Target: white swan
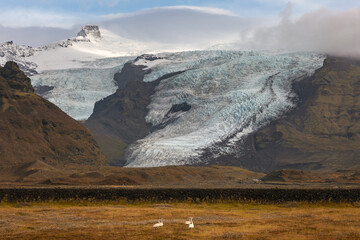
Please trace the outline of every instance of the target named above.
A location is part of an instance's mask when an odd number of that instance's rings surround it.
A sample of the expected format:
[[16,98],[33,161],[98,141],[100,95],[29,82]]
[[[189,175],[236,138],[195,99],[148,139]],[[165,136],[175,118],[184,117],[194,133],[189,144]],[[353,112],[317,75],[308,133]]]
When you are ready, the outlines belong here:
[[154,224],[153,227],[155,228],[162,227],[163,226],[163,222],[161,218],[158,222],[159,223]]
[[191,218],[189,226],[189,228],[194,228],[194,224],[192,220],[194,218]]

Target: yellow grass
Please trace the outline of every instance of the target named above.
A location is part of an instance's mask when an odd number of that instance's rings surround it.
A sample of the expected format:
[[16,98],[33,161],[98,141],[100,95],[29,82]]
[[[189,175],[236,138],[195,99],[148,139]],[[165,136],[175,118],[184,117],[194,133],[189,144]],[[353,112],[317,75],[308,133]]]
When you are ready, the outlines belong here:
[[[360,239],[360,208],[350,204],[287,204],[271,205],[226,203],[216,204],[192,204],[188,203],[162,204],[141,203],[135,204],[111,204],[91,203],[86,206],[82,204],[68,203],[33,203],[29,205],[23,204],[4,204],[0,204],[0,239],[138,239],[258,239],[355,239]],[[184,223],[188,217],[194,217],[195,229],[188,229]],[[160,218],[164,218],[164,226],[155,230],[152,226]]]

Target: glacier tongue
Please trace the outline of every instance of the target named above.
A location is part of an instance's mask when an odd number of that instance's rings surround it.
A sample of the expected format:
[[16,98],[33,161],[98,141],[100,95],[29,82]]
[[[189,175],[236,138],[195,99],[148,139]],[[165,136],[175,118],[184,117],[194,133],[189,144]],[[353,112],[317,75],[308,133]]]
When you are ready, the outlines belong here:
[[113,79],[115,73],[121,70],[124,64],[132,58],[125,57],[116,58],[100,59],[93,62],[83,62],[83,67],[79,68],[58,70],[48,70],[31,77],[33,87],[48,86],[55,87],[47,93],[44,97],[56,105],[70,116],[78,120],[87,119],[92,113],[95,102],[114,93],[117,88]]
[[232,153],[235,149],[234,144],[242,139],[247,135],[277,118],[295,106],[293,99],[296,97],[292,90],[292,83],[311,75],[323,64],[324,56],[314,53],[264,54],[266,53],[252,52],[202,51],[204,52],[189,52],[162,54],[156,55],[156,60],[146,65],[146,61],[137,62],[133,64],[145,65],[151,72],[145,76],[144,81],[152,81],[168,73],[179,72],[179,74],[161,81],[148,107],[149,111],[145,120],[155,126],[159,126],[168,120],[168,113],[173,105],[185,103],[191,105],[191,109],[181,114],[175,114],[176,118],[168,124],[131,145],[126,154],[128,167],[149,167],[171,165],[195,164],[204,160],[200,159],[205,149],[216,149],[217,153]]

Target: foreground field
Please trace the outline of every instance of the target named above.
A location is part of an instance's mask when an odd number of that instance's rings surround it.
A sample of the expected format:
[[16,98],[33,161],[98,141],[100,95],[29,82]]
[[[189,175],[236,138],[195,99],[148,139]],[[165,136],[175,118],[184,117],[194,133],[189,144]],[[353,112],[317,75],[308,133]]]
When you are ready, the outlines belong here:
[[[203,203],[199,204],[189,203],[159,204],[146,203],[128,204],[76,202],[55,202],[51,203],[20,203],[16,204],[2,203],[0,207],[0,239],[7,239],[142,239],[293,239],[360,239],[360,209],[357,203],[316,203],[312,204],[291,202],[276,204],[222,203],[213,204]],[[188,217],[194,217],[195,229],[188,229],[184,223]],[[160,218],[164,218],[164,226],[156,229],[151,226]]]

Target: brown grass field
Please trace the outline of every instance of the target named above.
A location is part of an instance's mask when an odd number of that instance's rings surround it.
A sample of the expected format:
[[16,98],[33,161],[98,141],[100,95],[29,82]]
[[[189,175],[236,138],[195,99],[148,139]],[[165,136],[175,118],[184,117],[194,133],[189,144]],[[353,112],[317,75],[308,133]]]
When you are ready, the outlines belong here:
[[[46,203],[0,203],[0,239],[110,239],[214,239],[315,239],[360,239],[360,204],[354,203],[297,203],[293,202],[280,204],[234,203],[198,204],[192,203],[157,204],[149,203],[130,203],[50,202]],[[189,229],[184,223],[189,216],[194,217],[195,229]],[[160,228],[152,228],[159,218],[164,218],[164,226]]]

